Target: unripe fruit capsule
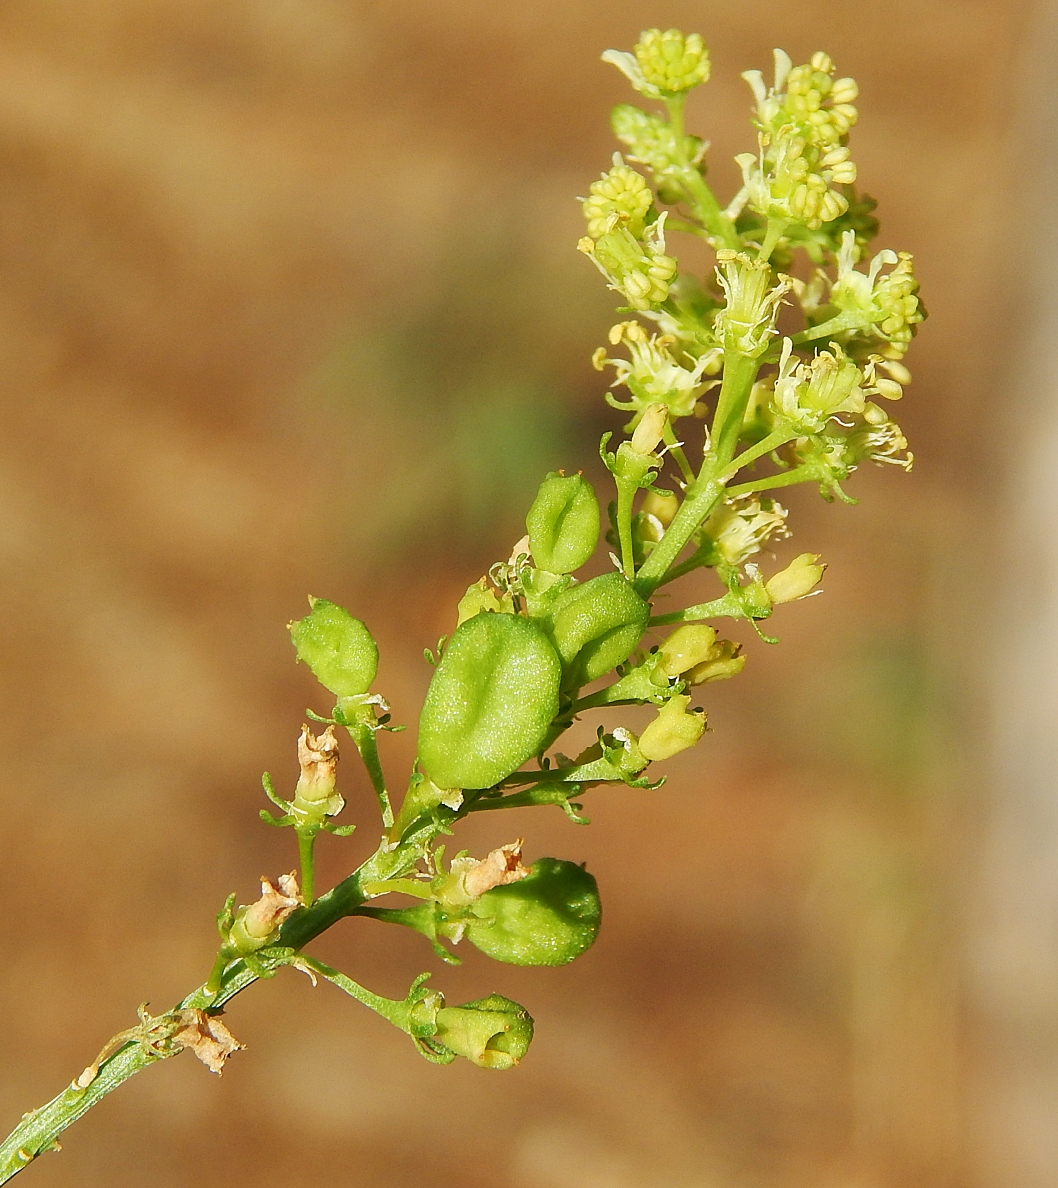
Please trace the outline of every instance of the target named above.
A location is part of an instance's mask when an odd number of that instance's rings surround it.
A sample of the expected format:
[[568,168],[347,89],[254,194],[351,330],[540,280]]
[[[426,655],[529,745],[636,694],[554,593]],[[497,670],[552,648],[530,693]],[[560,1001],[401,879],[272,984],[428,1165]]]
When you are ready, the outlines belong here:
[[601,907],[596,880],[582,867],[572,862],[550,858],[541,858],[534,862],[527,877],[484,893],[474,903],[473,912],[482,919],[468,922],[465,937],[477,948],[495,960],[525,966],[567,964],[583,952],[596,940],[601,920]]
[[429,686],[419,723],[419,756],[423,769],[439,789],[483,789],[498,783],[538,752],[557,713],[561,664],[554,648],[536,622],[512,614],[483,612],[459,625],[449,641]]
[[553,472],[545,478],[529,511],[526,521],[533,561],[540,569],[559,574],[572,573],[590,559],[595,550],[599,533],[600,520],[598,504],[592,487],[581,475],[563,476]]
[[378,661],[378,648],[366,625],[341,607],[323,599],[311,598],[311,612],[304,618],[289,625],[298,660],[306,663],[323,686],[338,697],[353,697],[365,694],[375,679]]
[[601,677],[628,659],[645,631],[650,608],[636,593],[631,584],[622,574],[615,572],[597,577],[568,589],[556,599],[551,611],[551,634],[566,673],[564,684],[567,688],[575,688]]

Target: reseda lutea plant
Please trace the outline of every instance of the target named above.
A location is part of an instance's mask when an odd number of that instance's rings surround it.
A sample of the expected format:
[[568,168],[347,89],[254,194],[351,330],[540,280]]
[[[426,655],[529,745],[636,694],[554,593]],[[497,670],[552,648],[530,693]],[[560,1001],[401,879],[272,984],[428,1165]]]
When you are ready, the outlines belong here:
[[[233,996],[286,965],[331,982],[405,1032],[426,1060],[508,1070],[526,1054],[534,1023],[523,1007],[498,994],[452,1007],[421,975],[401,1000],[380,997],[305,952],[305,945],[344,916],[363,916],[419,931],[445,962],[464,940],[501,963],[564,965],[591,946],[601,921],[597,883],[580,865],[548,857],[523,865],[521,839],[501,846],[479,861],[462,852],[448,859],[442,842],[467,815],[535,805],[553,805],[580,823],[584,793],[616,784],[657,789],[655,766],[700,742],[706,713],[692,704],[694,688],[739,674],[746,657],[711,624],[726,618],[759,622],[815,590],[825,568],[811,551],[766,577],[753,558],[787,533],[787,511],[766,492],[809,481],[825,498],[851,503],[841,484],[866,459],[911,468],[905,437],[878,399],[896,400],[910,377],[901,360],[922,317],[910,255],[868,249],[877,229],[872,200],[858,193],[847,138],[857,118],[855,82],[838,77],[824,52],[799,66],[776,50],[773,82],[748,71],[758,147],[737,157],[744,185],[725,207],[706,184],[704,142],[683,127],[686,96],[709,77],[709,57],[699,35],[651,29],[630,52],[604,53],[653,109],[622,104],[613,111],[613,129],[625,150],[582,200],[588,231],[579,245],[622,299],[622,316],[593,362],[614,374],[608,402],[628,416],[621,438],[606,434],[600,449],[617,491],[607,510],[611,569],[588,579],[575,576],[595,555],[601,528],[596,494],[582,474],[547,475],[527,515],[527,535],[460,599],[452,635],[441,643],[419,721],[417,760],[396,813],[376,744],[391,724],[389,707],[374,687],[379,653],[366,625],[333,603],[318,599],[290,631],[298,655],[334,700],[333,710],[302,729],[298,745],[301,773],[289,801],[263,780],[278,813],[263,818],[296,836],[300,870],[263,883],[260,899],[236,909],[234,893],[218,916],[219,950],[209,979],[173,1008],[120,1033],[60,1095],[23,1119],[0,1148],[0,1183],[24,1168],[101,1097],[144,1067],[189,1048],[215,1072],[239,1045],[218,1016]],[[317,899],[312,852],[320,831],[346,835],[337,776],[339,731],[350,736],[375,792],[383,831],[377,850],[352,873]],[[713,570],[719,588],[692,606],[654,611],[651,600],[668,582],[700,570]],[[705,277],[681,268],[667,241],[675,233],[699,238],[715,253],[715,269]],[[571,759],[556,748],[574,720],[603,710],[595,743]],[[621,722],[622,706],[654,706],[654,718],[639,735]]]

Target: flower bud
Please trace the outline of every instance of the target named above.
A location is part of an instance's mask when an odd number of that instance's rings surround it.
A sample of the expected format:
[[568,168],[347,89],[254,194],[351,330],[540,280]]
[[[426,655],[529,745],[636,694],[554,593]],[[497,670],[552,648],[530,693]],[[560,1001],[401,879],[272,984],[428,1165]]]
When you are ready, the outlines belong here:
[[615,154],[613,168],[590,186],[588,199],[583,200],[582,209],[588,224],[588,236],[596,240],[619,225],[626,225],[633,236],[638,239],[644,233],[646,217],[653,204],[653,195],[643,176],[623,162],[619,154]]
[[530,549],[534,563],[541,569],[558,574],[568,574],[581,567],[594,553],[598,540],[600,521],[598,503],[590,483],[581,474],[566,476],[552,472],[542,483],[526,518]]
[[636,239],[626,227],[619,225],[596,240],[587,235],[578,242],[578,249],[589,256],[615,290],[623,294],[631,307],[638,310],[648,310],[665,301],[677,271],[677,260],[666,254],[663,226],[666,215],[662,214],[657,221],[645,228],[642,241]]
[[668,421],[668,409],[664,403],[655,403],[647,408],[631,437],[631,447],[637,453],[643,455],[653,454],[662,440]]
[[665,527],[671,523],[681,505],[678,496],[673,492],[656,488],[648,488],[641,508],[644,513],[655,518]]
[[684,695],[675,695],[660,709],[656,718],[645,729],[639,739],[639,748],[643,756],[652,761],[664,760],[696,745],[706,729],[706,714],[700,709],[687,711],[691,697]]
[[765,583],[765,588],[774,605],[791,602],[807,596],[817,585],[824,575],[826,564],[818,564],[819,554],[805,553],[795,558],[785,569],[774,575]]
[[692,686],[696,686],[717,680],[728,679],[740,673],[745,666],[746,657],[740,654],[741,645],[729,640],[719,640],[714,644],[706,658],[683,674],[685,680]]
[[565,687],[579,687],[604,675],[628,658],[641,638],[649,616],[649,608],[622,573],[612,572],[571,587],[556,598],[551,611],[551,635],[563,665]]
[[378,661],[377,645],[364,623],[353,617],[343,608],[323,599],[310,598],[310,613],[304,618],[289,625],[298,660],[306,663],[323,686],[340,698],[355,697],[365,694],[375,678]]
[[493,959],[512,964],[527,966],[567,964],[583,952],[595,941],[600,926],[601,908],[596,881],[583,867],[571,862],[542,857],[534,862],[527,875],[488,890],[477,899],[472,908],[475,917],[467,924],[465,936],[477,948]]
[[627,104],[622,104],[613,109],[611,121],[615,135],[628,149],[627,155],[630,160],[646,165],[652,172],[659,189],[659,195],[665,203],[670,201],[669,190],[681,196],[682,190],[678,178],[682,161],[696,161],[703,150],[702,142],[696,137],[684,134],[681,138],[667,120]]
[[702,662],[710,655],[716,640],[716,630],[710,626],[702,625],[685,625],[673,632],[660,647],[658,653],[661,670],[670,678],[677,677]]
[[490,787],[513,772],[538,751],[557,712],[561,665],[554,648],[536,622],[510,613],[478,614],[456,627],[430,682],[420,718],[418,748],[422,766],[432,782],[440,789],[477,789]]
[[654,28],[643,32],[633,51],[645,81],[663,93],[674,94],[689,90],[708,80],[710,75],[709,55],[700,35],[696,33],[686,35],[675,29],[662,30]]
[[437,1011],[434,1040],[456,1055],[462,1056],[480,1067],[503,1070],[517,1065],[527,1051],[533,1037],[533,1020],[524,1007],[502,996],[494,995],[456,1007],[444,1007]]

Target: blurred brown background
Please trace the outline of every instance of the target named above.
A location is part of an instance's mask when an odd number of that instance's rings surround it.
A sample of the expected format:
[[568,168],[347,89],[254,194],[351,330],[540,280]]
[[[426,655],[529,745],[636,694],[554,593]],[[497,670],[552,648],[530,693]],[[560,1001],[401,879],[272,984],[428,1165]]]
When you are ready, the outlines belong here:
[[[1009,245],[1037,226],[1023,208],[1039,158],[1018,143],[1044,110],[1046,13],[1024,0],[714,0],[710,3],[285,0],[8,0],[0,10],[0,340],[4,379],[0,444],[1,775],[5,843],[0,1105],[5,1127],[66,1084],[146,997],[160,1010],[205,977],[216,941],[211,918],[232,888],[247,902],[259,875],[290,869],[292,840],[257,821],[262,769],[289,785],[303,706],[325,709],[283,630],[311,592],[346,604],[368,621],[384,649],[380,685],[409,722],[429,675],[421,650],[450,628],[455,597],[517,538],[527,502],[545,469],[590,464],[600,431],[616,426],[588,357],[611,323],[612,296],[577,251],[580,195],[613,153],[607,110],[629,92],[599,52],[629,46],[648,24],[701,30],[713,49],[714,80],[693,99],[691,125],[712,140],[713,178],[723,195],[736,183],[730,156],[752,144],[742,69],[769,66],[773,44],[801,59],[824,47],[863,88],[853,152],[883,218],[882,245],[914,251],[931,318],[908,360],[917,380],[900,418],[919,458],[913,475],[865,470],[850,485],[860,507],[825,506],[811,490],[792,494],[793,551],[820,550],[831,564],[824,594],[777,617],[780,649],[753,642],[744,678],[706,690],[713,733],[658,793],[595,794],[584,830],[545,810],[475,820],[460,840],[480,850],[524,833],[528,852],[585,860],[601,881],[608,918],[599,944],[572,968],[520,972],[467,952],[460,970],[444,970],[415,936],[347,920],[316,951],[380,992],[399,996],[422,968],[457,1002],[495,989],[525,1002],[539,1022],[533,1053],[514,1074],[427,1066],[401,1036],[330,988],[282,975],[233,1003],[228,1022],[247,1046],[220,1081],[186,1057],[147,1072],[95,1110],[26,1176],[38,1185],[290,1185],[465,1188],[998,1188],[1058,1183],[1058,1152],[1031,1139],[1055,1129],[1055,960],[1057,927],[1011,929],[1036,909],[1008,885],[1027,831],[1048,868],[1058,832],[1029,824],[1002,848],[1003,780],[988,777],[993,566],[1007,480],[982,430],[1019,420],[1017,391],[1003,385],[1025,300]],[[361,836],[321,842],[324,879],[335,880],[375,844],[368,794],[351,759],[341,772]],[[395,784],[414,742],[407,733],[385,742]]]

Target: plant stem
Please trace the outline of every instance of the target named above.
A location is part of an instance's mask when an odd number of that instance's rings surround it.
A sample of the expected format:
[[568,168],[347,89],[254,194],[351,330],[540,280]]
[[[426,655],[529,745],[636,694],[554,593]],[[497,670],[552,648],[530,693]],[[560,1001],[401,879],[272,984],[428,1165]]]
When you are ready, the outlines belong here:
[[691,622],[720,617],[746,618],[745,610],[741,602],[732,594],[728,593],[720,598],[677,611],[650,617],[649,623],[651,627],[675,623]]
[[616,516],[621,556],[621,563],[624,576],[630,580],[635,576],[633,545],[631,525],[633,502],[639,487],[637,483],[615,476],[617,492]]
[[[137,1073],[167,1057],[135,1041],[130,1041],[103,1061],[95,1078],[83,1090],[72,1083],[45,1105],[25,1116],[0,1146],[0,1184],[5,1183],[43,1152],[54,1148],[59,1136],[101,1099]],[[445,825],[430,821],[391,851],[382,846],[355,871],[313,904],[294,913],[283,926],[277,945],[298,950],[357,908],[366,898],[362,888],[366,883],[399,876],[412,870],[426,843]],[[209,993],[209,982],[198,987],[177,1004],[174,1010],[193,1008],[213,1013],[259,978],[239,959],[226,965],[216,994]],[[254,956],[267,965],[267,948]]]
[[393,825],[394,816],[378,751],[376,738],[377,728],[362,718],[357,718],[346,726],[356,745],[368,774],[377,798],[384,828],[388,829]]
[[799,345],[829,335],[834,335],[866,329],[868,324],[861,313],[853,311],[846,311],[823,323],[808,328],[792,336],[793,345]]
[[810,466],[801,466],[782,473],[728,488],[727,493],[732,497],[793,485],[819,478],[815,468]]
[[769,260],[772,254],[788,224],[786,220],[769,218],[767,224],[766,233],[758,254],[758,259],[764,261]]
[[655,588],[659,588],[705,565],[705,555],[703,550],[699,549],[684,561],[676,565],[670,566],[665,575]]
[[724,212],[715,196],[705,181],[701,171],[687,156],[684,123],[685,96],[680,96],[666,101],[670,125],[674,133],[679,155],[679,177],[687,193],[690,207],[707,231],[715,245],[738,250],[741,246],[739,236],[732,219]]
[[391,1000],[373,993],[344,974],[316,958],[310,958],[304,964],[337,986],[354,999],[375,1012],[400,1029],[407,1032],[409,1010],[406,1002],[399,1000]]
[[688,489],[684,501],[664,534],[640,569],[636,579],[636,588],[642,597],[647,597],[663,582],[670,567],[724,493],[724,482],[719,477],[730,465],[759,363],[757,359],[729,350],[725,357],[724,375],[713,424],[714,443],[705,460],[697,478]]
[[711,477],[707,462],[698,478],[688,489],[686,497],[666,531],[640,569],[635,582],[636,588],[641,597],[647,598],[665,578],[669,569],[691,537],[719,500],[724,490],[723,485]]
[[304,830],[298,829],[297,834],[298,847],[302,879],[301,884],[301,891],[304,902],[307,907],[311,907],[314,899],[314,852],[315,830]]
[[752,387],[760,366],[758,359],[728,348],[725,352],[723,379],[712,426],[714,451],[721,473],[725,473],[735,453]]
[[[43,1152],[56,1149],[58,1136],[104,1097],[138,1072],[167,1058],[132,1040],[103,1062],[97,1075],[84,1090],[72,1083],[45,1105],[25,1116],[0,1146],[0,1184],[5,1183]],[[254,981],[256,977],[239,962],[231,966],[220,992],[213,998],[206,997],[206,986],[199,987],[173,1009],[193,1008],[214,1010]]]

